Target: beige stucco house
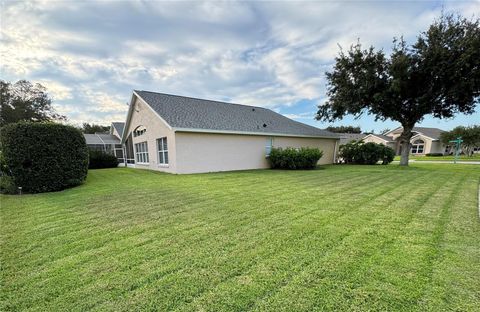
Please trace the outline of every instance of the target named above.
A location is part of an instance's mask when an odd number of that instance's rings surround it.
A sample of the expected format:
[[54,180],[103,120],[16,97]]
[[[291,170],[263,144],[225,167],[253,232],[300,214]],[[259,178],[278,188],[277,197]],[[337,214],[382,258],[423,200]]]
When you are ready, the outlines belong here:
[[318,164],[329,164],[334,163],[338,146],[339,135],[298,122],[265,108],[220,102],[145,91],[133,91],[121,141],[124,146],[126,164],[133,167],[176,173],[193,173],[268,168],[268,154],[272,147],[316,147],[324,152]]
[[[413,127],[414,136],[410,139],[411,146],[410,151],[412,155],[424,155],[434,153],[448,154],[450,151],[450,147],[441,143],[440,136],[443,130],[437,128],[417,127]],[[400,127],[383,134],[369,134],[363,137],[363,142],[372,142],[386,145],[394,149],[397,155],[401,155],[401,146],[398,139],[404,129]]]

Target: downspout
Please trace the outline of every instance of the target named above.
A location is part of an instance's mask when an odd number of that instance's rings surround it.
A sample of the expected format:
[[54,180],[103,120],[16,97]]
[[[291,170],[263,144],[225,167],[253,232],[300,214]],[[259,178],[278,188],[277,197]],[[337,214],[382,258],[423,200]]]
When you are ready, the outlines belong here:
[[335,140],[335,146],[334,150],[333,163],[336,164],[337,152],[337,147],[339,140]]

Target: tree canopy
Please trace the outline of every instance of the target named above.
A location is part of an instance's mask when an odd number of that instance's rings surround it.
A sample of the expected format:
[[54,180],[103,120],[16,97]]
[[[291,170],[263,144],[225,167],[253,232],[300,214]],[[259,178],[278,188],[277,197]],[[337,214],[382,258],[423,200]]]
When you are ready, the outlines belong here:
[[338,133],[361,133],[361,129],[358,125],[357,127],[351,126],[330,126],[325,129],[331,132]]
[[472,126],[467,127],[463,126],[459,126],[450,131],[444,132],[441,134],[440,139],[444,144],[448,145],[452,145],[451,141],[456,139],[460,136],[463,141],[461,144],[462,152],[470,157],[473,153],[473,149],[476,147],[480,147],[480,125],[476,125]]
[[105,126],[93,123],[92,124],[88,123],[83,123],[81,130],[82,132],[87,134],[102,133],[108,133],[110,129],[110,126]]
[[0,115],[0,126],[21,121],[29,121],[33,122],[40,121],[66,120],[65,116],[56,113],[51,104],[52,100],[47,93],[45,87],[38,83],[34,84],[25,80],[20,80],[13,84],[2,80],[0,80],[0,106],[1,110]]
[[363,50],[360,42],[352,46],[347,52],[341,51],[336,58],[333,70],[326,73],[328,101],[318,108],[316,119],[333,122],[349,114],[358,117],[365,113],[374,115],[377,120],[391,120],[399,122],[403,128],[403,132],[399,138],[402,148],[400,165],[408,165],[408,159],[413,127],[427,115],[431,115],[436,118],[450,118],[459,113],[472,114],[479,102],[480,92],[480,34],[479,19],[469,20],[453,14],[443,15],[430,26],[428,30],[420,34],[414,44],[410,46],[402,39],[394,39],[392,52],[388,57],[383,50],[376,50],[372,47]]

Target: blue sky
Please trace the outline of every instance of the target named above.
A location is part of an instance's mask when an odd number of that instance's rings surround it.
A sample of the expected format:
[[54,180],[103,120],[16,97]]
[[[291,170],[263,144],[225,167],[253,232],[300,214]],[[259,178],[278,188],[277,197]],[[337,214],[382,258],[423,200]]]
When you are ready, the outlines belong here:
[[[70,123],[94,122],[106,124],[124,120],[132,89],[148,90],[267,107],[296,120],[322,128],[332,124],[318,122],[313,119],[317,106],[326,100],[326,84],[324,72],[330,69],[340,46],[347,48],[359,39],[365,45],[371,45],[389,52],[393,36],[402,36],[411,43],[443,10],[456,11],[468,17],[480,14],[480,1],[410,1],[287,2],[175,2],[143,1],[27,1],[1,2],[1,38],[0,39],[1,79],[12,81],[23,79],[39,82],[46,86],[53,97],[56,110],[68,116]],[[375,122],[373,116],[364,116],[358,120],[349,116],[333,125],[359,125],[366,131],[378,131],[398,126],[394,121]],[[458,125],[479,124],[480,116],[479,111],[472,116],[459,115],[450,120],[438,120],[428,117],[420,125],[450,129]]]

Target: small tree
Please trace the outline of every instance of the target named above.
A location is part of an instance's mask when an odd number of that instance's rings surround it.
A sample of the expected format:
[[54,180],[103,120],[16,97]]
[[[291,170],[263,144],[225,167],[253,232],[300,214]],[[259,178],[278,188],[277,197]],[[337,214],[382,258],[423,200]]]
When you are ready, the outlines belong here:
[[403,126],[403,131],[399,138],[402,146],[400,165],[408,165],[408,160],[413,127],[427,115],[432,115],[436,118],[451,118],[457,113],[472,114],[479,102],[480,90],[480,33],[479,20],[468,20],[456,15],[442,15],[440,19],[434,22],[427,31],[420,34],[415,44],[409,47],[403,39],[394,41],[393,51],[388,58],[383,51],[375,51],[373,47],[363,50],[360,43],[351,47],[347,53],[341,51],[331,72],[326,72],[329,100],[323,105],[319,106],[316,119],[332,122],[348,114],[358,117],[365,113],[373,114],[377,120],[396,120]]
[[33,84],[30,82],[25,80],[21,80],[12,85],[10,82],[0,80],[0,126],[21,121],[39,122],[38,121],[66,120],[67,117],[57,114],[51,105],[52,100],[46,92],[46,88],[39,84]]
[[480,126],[478,125],[467,127],[459,126],[450,131],[441,133],[440,139],[444,144],[448,145],[452,145],[451,141],[461,137],[463,141],[461,144],[461,147],[465,155],[471,156],[473,153],[473,149],[480,146]]

